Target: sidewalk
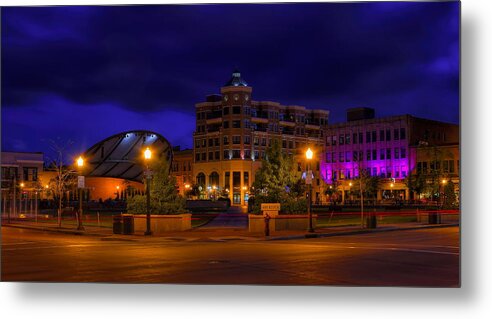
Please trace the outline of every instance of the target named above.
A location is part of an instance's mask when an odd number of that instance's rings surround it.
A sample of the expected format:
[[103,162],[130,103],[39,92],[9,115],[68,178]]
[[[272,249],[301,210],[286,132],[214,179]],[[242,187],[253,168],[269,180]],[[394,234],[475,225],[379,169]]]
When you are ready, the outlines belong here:
[[155,242],[166,241],[182,242],[205,241],[217,242],[236,241],[261,241],[284,240],[311,238],[317,238],[386,232],[390,231],[413,230],[434,228],[453,227],[460,225],[456,223],[438,224],[432,225],[421,223],[411,223],[389,224],[382,225],[375,229],[361,229],[360,226],[341,226],[316,229],[316,233],[308,233],[305,231],[286,231],[272,232],[270,237],[265,237],[263,233],[252,233],[243,227],[239,228],[230,227],[204,228],[198,228],[180,232],[170,232],[163,236],[152,236],[148,237],[141,234],[128,235],[112,234],[112,228],[85,226],[85,231],[80,231],[73,227],[69,227],[65,226],[59,227],[55,224],[43,224],[31,222],[18,222],[9,224],[2,223],[2,227],[11,227],[76,235],[100,237],[101,240],[112,241],[142,241],[142,240]]

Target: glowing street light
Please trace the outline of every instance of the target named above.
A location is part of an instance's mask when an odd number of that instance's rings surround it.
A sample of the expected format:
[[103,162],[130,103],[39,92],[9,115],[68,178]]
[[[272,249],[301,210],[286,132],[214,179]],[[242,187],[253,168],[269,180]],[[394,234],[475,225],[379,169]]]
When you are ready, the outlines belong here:
[[84,158],[83,160],[82,156],[79,156],[76,162],[78,167],[78,168],[82,168],[84,165]]
[[146,221],[146,230],[144,234],[148,236],[152,235],[151,228],[150,204],[150,191],[151,173],[149,167],[149,163],[152,157],[152,152],[149,147],[147,147],[144,152],[144,157],[146,165],[146,169],[145,173],[146,177],[146,204],[147,208]]
[[77,221],[78,223],[77,230],[84,230],[84,228],[82,224],[83,204],[83,190],[85,182],[82,172],[84,165],[84,160],[82,156],[79,156],[76,162],[78,168],[79,178],[78,176],[79,183],[78,181],[79,195],[79,209],[77,215]]
[[313,151],[309,148],[308,148],[305,154],[308,168],[306,174],[306,184],[308,184],[308,203],[307,201],[308,215],[309,221],[308,232],[313,233],[314,231],[312,221],[312,211],[311,207],[312,203],[311,196],[312,198],[312,173],[310,167],[310,163],[313,157]]
[[308,150],[306,152],[306,158],[307,160],[311,160],[313,157],[313,152],[309,147]]
[[152,156],[152,154],[151,150],[147,147],[145,151],[144,152],[144,156],[145,160],[150,160]]

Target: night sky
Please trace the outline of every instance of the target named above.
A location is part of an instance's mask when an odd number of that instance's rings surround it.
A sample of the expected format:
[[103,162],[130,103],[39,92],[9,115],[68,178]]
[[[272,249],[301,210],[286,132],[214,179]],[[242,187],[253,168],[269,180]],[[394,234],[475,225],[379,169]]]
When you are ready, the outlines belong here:
[[344,121],[346,108],[364,106],[376,108],[376,116],[407,114],[455,123],[459,121],[459,2],[415,3],[367,3],[206,5],[30,7],[2,7],[2,151],[49,151],[47,140],[59,137],[75,142],[69,153],[81,152],[110,135],[133,129],[147,129],[163,134],[174,146],[191,147],[195,121],[194,104],[205,100],[206,95],[218,92],[236,67],[253,90],[253,99],[275,101],[288,105],[299,105],[330,110],[330,123]]

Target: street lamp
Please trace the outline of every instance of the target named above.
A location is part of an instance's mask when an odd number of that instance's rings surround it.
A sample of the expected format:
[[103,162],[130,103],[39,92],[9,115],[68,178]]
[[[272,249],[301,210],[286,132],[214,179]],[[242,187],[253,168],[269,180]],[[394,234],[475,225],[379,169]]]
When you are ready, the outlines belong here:
[[306,155],[307,165],[306,179],[306,183],[308,186],[308,201],[307,205],[308,211],[309,224],[308,228],[308,232],[313,233],[314,231],[312,221],[312,209],[311,205],[312,201],[311,199],[312,195],[312,173],[310,167],[310,163],[313,157],[313,151],[309,148],[308,148],[305,154]]
[[83,199],[82,201],[83,194],[83,190],[85,182],[82,172],[84,164],[84,160],[81,155],[77,160],[77,165],[79,174],[78,179],[79,199],[79,210],[77,216],[77,221],[78,223],[77,230],[84,230],[84,228],[82,224],[83,204]]
[[149,167],[149,163],[152,157],[152,153],[148,146],[144,152],[144,157],[146,165],[146,169],[145,173],[146,177],[146,203],[147,207],[146,222],[146,230],[144,234],[148,236],[152,235],[151,229],[150,216],[150,191],[151,173]]

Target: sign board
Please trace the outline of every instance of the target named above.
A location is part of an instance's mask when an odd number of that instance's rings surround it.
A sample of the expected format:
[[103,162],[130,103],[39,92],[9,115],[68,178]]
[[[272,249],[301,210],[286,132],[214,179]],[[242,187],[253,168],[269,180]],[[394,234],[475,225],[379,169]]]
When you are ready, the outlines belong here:
[[85,188],[85,177],[83,176],[78,176],[78,178],[77,182],[78,188]]
[[261,210],[263,215],[264,215],[268,214],[270,217],[274,217],[277,216],[280,209],[280,203],[262,203],[261,206]]

